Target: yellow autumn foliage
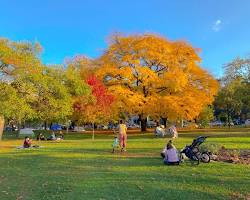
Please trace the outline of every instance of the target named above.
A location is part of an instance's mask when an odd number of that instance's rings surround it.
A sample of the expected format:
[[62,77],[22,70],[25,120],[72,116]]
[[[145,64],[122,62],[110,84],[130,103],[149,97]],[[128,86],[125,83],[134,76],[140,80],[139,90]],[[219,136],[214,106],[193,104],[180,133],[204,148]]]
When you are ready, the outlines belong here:
[[136,114],[145,117],[149,115],[152,117],[162,117],[174,120],[179,118],[191,120],[198,116],[204,106],[211,104],[218,89],[218,83],[209,73],[200,66],[201,59],[198,55],[199,49],[195,49],[189,44],[183,41],[170,41],[163,37],[154,34],[132,35],[126,36],[119,34],[111,36],[109,46],[100,58],[96,62],[99,67],[96,73],[99,78],[101,78],[118,101],[117,105],[121,111],[127,112],[131,114]]

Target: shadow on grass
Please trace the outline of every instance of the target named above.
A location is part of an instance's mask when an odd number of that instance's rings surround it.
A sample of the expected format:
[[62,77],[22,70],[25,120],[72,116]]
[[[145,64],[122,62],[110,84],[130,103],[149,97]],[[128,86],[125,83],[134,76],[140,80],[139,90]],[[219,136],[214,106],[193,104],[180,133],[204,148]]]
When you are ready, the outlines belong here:
[[24,183],[28,191],[32,191],[30,196],[34,199],[98,199],[102,198],[107,199],[185,199],[227,199],[231,191],[237,190],[240,192],[246,193],[249,181],[242,171],[240,167],[236,172],[232,172],[232,167],[228,165],[209,164],[196,167],[189,167],[185,164],[180,166],[164,166],[161,159],[157,157],[121,157],[118,155],[112,155],[108,158],[107,155],[99,155],[96,157],[89,151],[87,155],[79,154],[65,153],[61,155],[56,153],[35,155],[29,154],[24,155],[20,154],[13,155],[1,156],[1,168],[3,178],[2,183],[3,183],[2,190],[8,187],[15,189],[15,193],[20,192],[20,184]]

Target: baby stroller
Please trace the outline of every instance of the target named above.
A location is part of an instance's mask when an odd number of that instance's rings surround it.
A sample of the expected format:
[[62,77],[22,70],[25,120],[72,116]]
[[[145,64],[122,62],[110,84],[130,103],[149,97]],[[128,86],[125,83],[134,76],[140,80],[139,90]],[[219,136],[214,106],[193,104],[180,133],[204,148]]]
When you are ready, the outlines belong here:
[[184,153],[186,157],[188,157],[192,164],[194,164],[198,165],[200,161],[204,162],[205,163],[209,163],[210,161],[210,156],[209,152],[201,152],[199,148],[200,145],[205,141],[207,137],[203,136],[200,136],[193,140],[193,141],[191,145],[187,145],[180,153],[180,160],[183,161],[184,161],[183,156]]

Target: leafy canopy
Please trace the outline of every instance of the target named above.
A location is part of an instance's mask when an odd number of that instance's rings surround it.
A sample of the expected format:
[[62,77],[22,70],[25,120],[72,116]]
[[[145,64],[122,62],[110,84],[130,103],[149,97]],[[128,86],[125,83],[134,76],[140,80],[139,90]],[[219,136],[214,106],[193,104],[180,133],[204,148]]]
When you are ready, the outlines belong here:
[[131,35],[127,36],[119,35],[115,35],[111,37],[109,46],[104,53],[98,60],[99,69],[97,75],[102,79],[109,89],[119,102],[120,109],[133,114],[137,114],[145,117],[149,115],[155,117],[161,116],[170,119],[175,119],[179,118],[190,119],[196,118],[204,107],[212,102],[217,91],[218,85],[216,80],[207,72],[199,66],[200,58],[197,53],[199,49],[194,49],[191,45],[183,41],[172,41],[160,36],[152,34],[146,34],[142,35]]
[[92,96],[89,96],[89,98],[81,98],[83,97],[78,98],[75,102],[74,107],[75,114],[77,119],[83,122],[96,123],[102,123],[107,122],[113,119],[114,115],[113,105],[114,101],[114,96],[109,93],[106,88],[101,81],[97,79],[94,75],[90,75],[86,80],[89,86],[91,87],[92,91]]
[[30,119],[35,119],[43,121],[62,121],[72,116],[74,98],[78,96],[89,95],[90,93],[90,89],[85,82],[81,80],[79,72],[70,67],[66,68],[66,69],[60,66],[46,66],[42,64],[39,57],[41,50],[41,46],[37,43],[33,44],[28,42],[15,42],[5,39],[0,39],[0,76],[1,96],[0,94],[1,108],[0,115],[18,121]]

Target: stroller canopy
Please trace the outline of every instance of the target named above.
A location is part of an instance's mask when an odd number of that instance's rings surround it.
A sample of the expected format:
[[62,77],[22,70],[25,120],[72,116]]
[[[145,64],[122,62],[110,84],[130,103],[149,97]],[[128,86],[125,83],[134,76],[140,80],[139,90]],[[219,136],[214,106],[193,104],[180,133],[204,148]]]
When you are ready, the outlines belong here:
[[191,146],[193,147],[198,146],[203,143],[206,139],[208,137],[204,136],[201,136],[197,137],[197,138],[193,140],[193,142]]

